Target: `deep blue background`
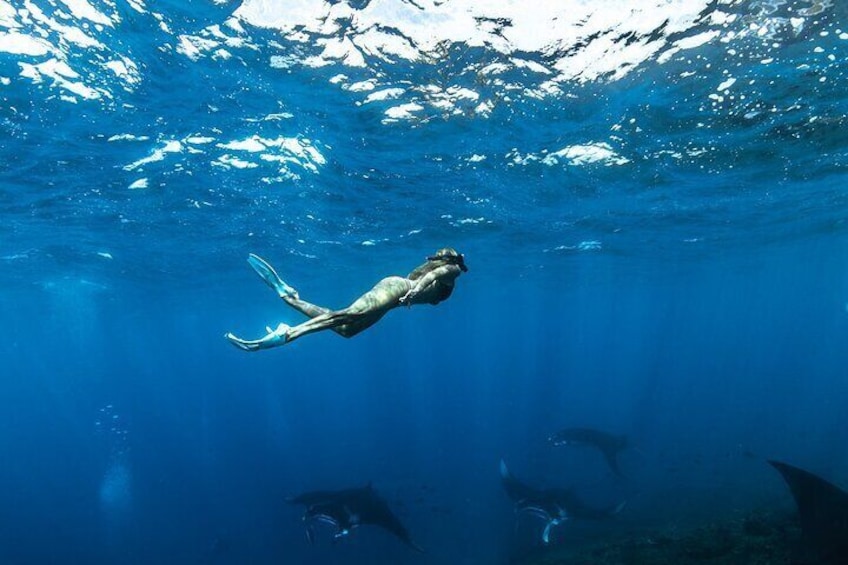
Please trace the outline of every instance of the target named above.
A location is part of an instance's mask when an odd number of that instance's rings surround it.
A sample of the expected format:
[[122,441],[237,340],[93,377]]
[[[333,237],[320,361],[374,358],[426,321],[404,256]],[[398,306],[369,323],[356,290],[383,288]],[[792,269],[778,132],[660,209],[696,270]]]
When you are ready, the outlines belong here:
[[[182,562],[227,561],[324,563],[345,560],[408,562],[495,562],[509,552],[514,515],[497,482],[497,460],[504,456],[518,476],[547,484],[575,484],[587,498],[602,504],[625,497],[630,503],[615,528],[630,529],[692,523],[738,510],[787,504],[785,491],[762,457],[786,458],[838,478],[846,473],[846,373],[844,340],[847,328],[844,238],[824,237],[685,264],[582,255],[555,267],[561,272],[518,281],[497,273],[498,255],[482,252],[469,255],[470,272],[461,278],[454,296],[440,307],[397,311],[354,341],[320,334],[277,350],[248,355],[228,346],[221,336],[224,330],[295,318],[246,267],[240,280],[206,284],[197,292],[137,288],[120,280],[108,291],[68,282],[60,288],[20,290],[4,296],[2,451],[3,552],[10,562],[42,562],[71,559],[88,562]],[[308,548],[302,535],[298,510],[282,504],[285,496],[307,489],[352,487],[370,480],[386,495],[431,555],[420,558],[378,531],[361,531],[348,543]],[[616,480],[594,452],[555,450],[544,443],[547,435],[564,425],[592,425],[629,434],[638,449],[622,456],[627,481]],[[111,404],[127,432],[125,462],[131,473],[127,506],[111,512],[97,495],[120,441],[94,424]],[[362,287],[373,269],[358,268],[334,281],[320,273],[300,286],[319,296],[339,286]]]
[[[846,112],[844,14],[829,12],[789,39],[749,37],[727,45],[712,42],[660,65],[652,61],[620,80],[565,85],[568,96],[502,100],[489,115],[433,115],[428,120],[383,124],[385,104],[358,105],[356,95],[327,81],[339,72],[424,84],[437,78],[492,94],[465,65],[488,63],[489,53],[463,49],[436,65],[278,70],[267,63],[289,44],[269,30],[247,29],[255,48],[233,49],[233,59],[192,61],[174,51],[176,37],[225,20],[233,6],[163,3],[172,34],[120,3],[124,23],[100,38],[140,63],[142,81],[130,89],[115,85],[112,100],[64,102],[53,85],[20,79],[17,57],[0,54],[2,132],[0,196],[0,563],[501,563],[532,546],[540,524],[516,518],[497,478],[500,457],[521,478],[538,485],[573,486],[593,505],[629,502],[614,524],[568,524],[554,531],[557,544],[659,528],[680,528],[758,508],[790,508],[789,493],[765,458],[785,459],[845,485],[848,469],[848,231],[845,224]],[[392,312],[373,328],[351,340],[320,333],[279,349],[249,355],[228,345],[224,332],[258,337],[265,326],[302,319],[273,295],[244,262],[249,251],[265,256],[307,301],[342,308],[385,275],[407,273],[445,244],[465,252],[469,268],[448,302]],[[428,553],[419,556],[379,529],[364,528],[339,544],[324,536],[311,548],[304,537],[300,511],[283,500],[304,490],[353,487],[373,481]],[[212,134],[221,143],[253,136],[309,138],[328,161],[314,173],[292,165],[299,178],[270,183],[275,164],[240,170],[210,165],[216,154],[177,153],[134,170],[124,169],[168,141]],[[614,477],[596,452],[549,447],[546,437],[563,426],[593,426],[629,436],[635,447],[621,455],[626,480]],[[516,157],[601,141],[631,161],[623,166],[517,163]],[[709,100],[729,71],[738,78],[734,99],[718,106]],[[93,63],[77,52],[73,61],[101,82]],[[148,142],[108,142],[122,133],[150,136]],[[282,121],[256,121],[278,111],[292,114]],[[140,177],[149,178],[148,189],[127,190]]]

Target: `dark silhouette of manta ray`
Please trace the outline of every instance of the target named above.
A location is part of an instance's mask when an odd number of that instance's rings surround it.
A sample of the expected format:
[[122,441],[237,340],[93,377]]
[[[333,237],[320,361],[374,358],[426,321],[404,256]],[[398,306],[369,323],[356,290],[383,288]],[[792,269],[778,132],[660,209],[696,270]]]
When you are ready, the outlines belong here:
[[554,488],[543,489],[531,486],[517,479],[509,470],[505,462],[500,460],[500,472],[502,485],[508,496],[515,506],[516,512],[520,514],[524,513],[541,518],[546,523],[542,535],[542,543],[549,544],[552,529],[567,520],[607,520],[612,518],[624,508],[624,502],[610,508],[599,509],[588,506],[570,489]]
[[836,565],[848,565],[848,493],[823,479],[809,472],[782,462],[771,460],[768,462],[778,470],[789,487],[798,510],[803,541],[811,553],[812,563]]
[[307,537],[311,544],[315,538],[314,527],[315,522],[330,524],[336,528],[334,538],[340,538],[348,535],[352,529],[365,524],[375,525],[389,531],[411,548],[420,552],[425,551],[413,541],[408,531],[370,483],[365,487],[331,491],[310,491],[288,499],[289,503],[307,506],[303,518],[306,525]]

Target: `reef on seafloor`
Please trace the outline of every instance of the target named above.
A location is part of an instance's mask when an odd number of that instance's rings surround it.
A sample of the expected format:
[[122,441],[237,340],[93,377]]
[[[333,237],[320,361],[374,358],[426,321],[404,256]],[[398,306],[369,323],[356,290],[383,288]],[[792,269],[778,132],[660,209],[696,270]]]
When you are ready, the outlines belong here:
[[800,529],[793,515],[753,512],[739,518],[713,522],[685,531],[679,531],[675,528],[661,529],[651,532],[641,532],[637,535],[623,535],[616,538],[579,546],[574,544],[541,549],[511,562],[515,565],[659,565],[664,564],[687,565],[788,565],[794,563],[793,557],[800,538]]

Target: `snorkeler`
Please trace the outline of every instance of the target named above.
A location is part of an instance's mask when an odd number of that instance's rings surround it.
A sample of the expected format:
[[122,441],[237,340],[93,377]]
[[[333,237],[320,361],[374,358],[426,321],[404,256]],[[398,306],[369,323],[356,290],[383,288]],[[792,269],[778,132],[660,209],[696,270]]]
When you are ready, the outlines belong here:
[[414,269],[407,277],[395,276],[386,277],[346,308],[339,310],[332,310],[309,303],[300,299],[297,291],[285,283],[268,263],[256,255],[250,253],[248,262],[260,276],[286,303],[311,319],[293,327],[280,323],[276,329],[267,328],[267,336],[256,340],[243,340],[230,333],[224,335],[234,346],[246,351],[256,351],[284,345],[304,335],[329,329],[345,337],[351,337],[370,327],[382,318],[389,310],[402,305],[410,306],[414,304],[437,304],[447,299],[451,295],[457,277],[468,270],[464,261],[464,256],[452,248],[443,248],[427,258],[427,262]]

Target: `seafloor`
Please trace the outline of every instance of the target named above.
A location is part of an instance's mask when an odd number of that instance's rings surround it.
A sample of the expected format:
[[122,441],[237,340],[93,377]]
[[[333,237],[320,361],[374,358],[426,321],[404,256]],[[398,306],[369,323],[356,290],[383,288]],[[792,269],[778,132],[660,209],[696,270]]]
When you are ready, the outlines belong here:
[[511,562],[515,565],[658,565],[662,564],[737,565],[786,565],[799,563],[797,553],[800,537],[800,530],[795,516],[783,513],[754,512],[741,517],[724,521],[716,521],[684,532],[673,529],[642,532],[638,535],[629,535],[577,547],[570,544],[558,547],[541,549]]

